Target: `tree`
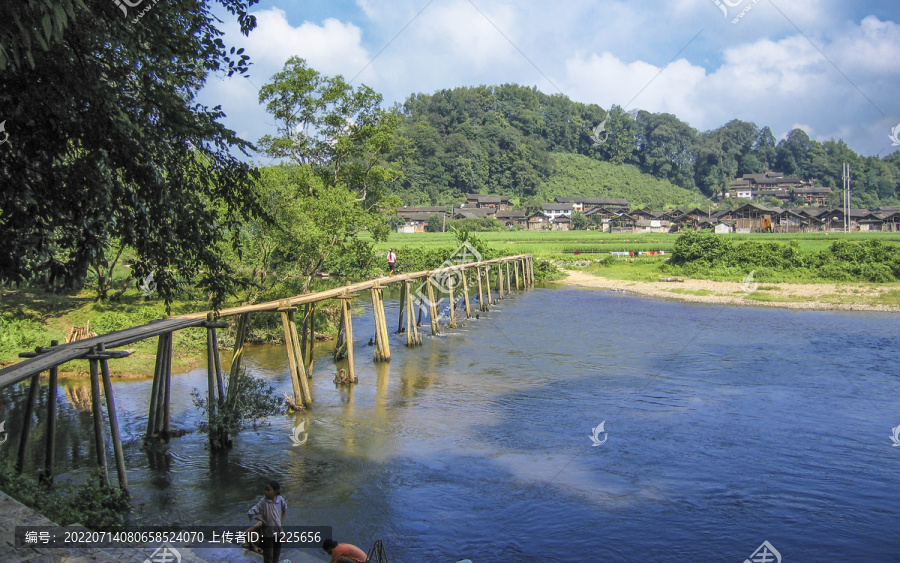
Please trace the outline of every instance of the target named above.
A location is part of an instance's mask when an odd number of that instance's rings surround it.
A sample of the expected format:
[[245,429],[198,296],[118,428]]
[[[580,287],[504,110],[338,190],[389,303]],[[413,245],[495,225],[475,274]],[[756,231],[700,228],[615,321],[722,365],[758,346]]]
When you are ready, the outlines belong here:
[[571,228],[575,230],[586,230],[590,222],[585,214],[579,211],[574,211],[571,217]]
[[0,282],[42,281],[52,289],[79,287],[88,271],[112,258],[111,241],[127,245],[137,252],[132,271],[138,278],[155,271],[156,290],[169,302],[176,287],[176,279],[194,278],[219,303],[230,285],[219,248],[240,216],[260,213],[249,196],[254,170],[231,153],[249,153],[250,145],[220,124],[221,111],[200,106],[193,100],[208,75],[247,72],[247,56],[225,46],[210,9],[217,2],[236,15],[244,35],[256,26],[248,10],[255,0],[209,0],[155,4],[140,17],[113,2],[94,0],[65,0],[52,4],[39,0],[0,4],[0,19],[8,23],[0,33],[0,102],[9,138],[0,147],[0,184],[7,187],[0,192]]
[[440,215],[434,214],[428,217],[427,226],[429,232],[442,232],[444,224],[444,218]]
[[249,223],[242,230],[247,246],[260,249],[249,260],[259,262],[249,268],[249,280],[258,286],[257,298],[277,284],[295,282],[297,291],[306,292],[315,274],[319,273],[327,260],[337,254],[355,251],[358,233],[366,230],[378,241],[385,240],[390,230],[389,218],[400,201],[386,192],[386,185],[400,176],[396,166],[385,162],[384,157],[391,151],[397,117],[380,109],[381,96],[366,86],[353,89],[340,77],[327,77],[308,67],[303,59],[292,57],[278,74],[260,90],[260,99],[277,121],[278,135],[263,137],[259,143],[271,157],[288,157],[290,162],[266,171],[265,180],[256,192],[258,201],[272,216],[272,225]]

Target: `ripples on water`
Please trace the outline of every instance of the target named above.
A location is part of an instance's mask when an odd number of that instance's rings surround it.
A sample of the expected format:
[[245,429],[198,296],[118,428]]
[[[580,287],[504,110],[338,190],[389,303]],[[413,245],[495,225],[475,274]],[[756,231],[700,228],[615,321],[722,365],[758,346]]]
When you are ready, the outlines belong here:
[[[789,561],[837,560],[872,561],[898,560],[900,448],[891,448],[890,429],[898,424],[897,317],[883,314],[818,312],[682,304],[566,287],[522,292],[481,318],[408,351],[404,336],[392,335],[392,362],[376,365],[366,344],[373,331],[370,313],[354,321],[359,386],[335,389],[329,344],[319,348],[313,382],[314,408],[308,413],[274,417],[266,427],[240,434],[228,455],[209,456],[202,435],[189,434],[152,453],[140,448],[150,382],[115,383],[137,523],[244,524],[246,511],[261,495],[265,480],[279,478],[290,509],[289,524],[332,525],[337,538],[367,548],[378,538],[385,540],[391,561],[584,561],[743,561],[766,539]],[[94,460],[89,409],[79,402],[85,382],[73,382],[61,409],[60,457],[76,477],[86,472]],[[201,419],[190,399],[190,389],[205,387],[205,367],[174,378],[172,423],[193,429]],[[246,365],[284,391],[291,390],[282,347],[258,347],[249,352]],[[23,389],[3,394],[7,418],[15,421],[25,397]],[[291,431],[303,419],[310,437],[304,447],[291,446]],[[593,448],[590,431],[604,420],[607,442]],[[396,320],[395,295],[388,310],[389,328]]]

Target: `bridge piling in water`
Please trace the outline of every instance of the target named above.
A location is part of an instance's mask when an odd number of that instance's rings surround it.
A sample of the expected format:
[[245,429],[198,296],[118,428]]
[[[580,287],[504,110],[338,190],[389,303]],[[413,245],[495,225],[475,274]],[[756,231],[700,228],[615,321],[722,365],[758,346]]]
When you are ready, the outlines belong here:
[[471,306],[469,297],[467,280],[464,268],[461,272],[461,283],[463,290],[463,295],[465,306],[466,318],[471,318]]
[[111,356],[105,351],[104,343],[100,343],[98,347],[98,352],[99,360],[103,382],[103,389],[106,397],[107,409],[107,415],[109,422],[118,479],[120,488],[128,495],[128,487],[123,448],[120,435],[116,407],[109,369],[108,360]]
[[406,309],[406,321],[407,347],[417,346],[422,344],[422,340],[418,330],[418,324],[412,320],[415,308],[415,300],[411,292],[411,281],[405,280],[403,284],[405,289],[406,301],[404,305]]
[[[56,433],[57,421],[57,398],[58,376],[58,367],[54,366],[49,370],[48,399],[48,427],[45,452],[45,464],[44,477],[47,483],[52,484],[55,461]],[[51,340],[51,347],[59,345],[57,340]]]
[[387,324],[383,300],[383,289],[376,284],[371,290],[373,313],[375,324],[375,361],[390,361],[390,354]]
[[449,319],[448,328],[457,328],[455,311],[456,307],[454,289],[454,283],[453,276],[449,275],[447,278],[447,286],[449,297]]
[[431,334],[434,336],[440,333],[440,327],[438,317],[438,308],[437,303],[435,300],[435,296],[432,277],[429,275],[427,282],[429,316],[431,325]]

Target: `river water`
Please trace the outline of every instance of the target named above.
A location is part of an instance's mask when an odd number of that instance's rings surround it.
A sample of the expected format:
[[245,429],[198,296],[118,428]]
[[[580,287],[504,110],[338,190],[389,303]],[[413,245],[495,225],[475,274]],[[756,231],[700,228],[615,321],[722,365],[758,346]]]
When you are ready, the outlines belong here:
[[[334,386],[329,342],[319,346],[313,381],[314,407],[307,413],[273,417],[266,426],[240,434],[228,454],[211,456],[198,432],[172,439],[167,448],[148,453],[141,447],[150,381],[114,382],[136,524],[244,524],[267,479],[278,479],[290,510],[287,524],[332,526],[336,538],[367,548],[382,538],[391,562],[434,561],[745,561],[766,541],[787,561],[900,561],[900,447],[892,447],[892,428],[900,425],[900,371],[896,357],[900,336],[897,317],[889,314],[805,311],[686,304],[578,288],[540,288],[515,295],[480,317],[410,350],[403,335],[392,335],[390,363],[374,364],[367,342],[374,332],[370,309],[354,323],[359,384],[351,389]],[[61,390],[59,464],[70,478],[86,475],[94,460],[87,382],[69,382]],[[173,378],[173,425],[194,429],[202,416],[192,403],[189,391],[205,387],[205,367]],[[246,365],[285,392],[291,388],[283,346],[251,348]],[[0,454],[14,456],[15,431],[27,385],[2,394],[9,437]],[[304,420],[308,442],[293,447],[292,430]],[[396,329],[397,295],[387,300],[389,329]],[[32,436],[43,437],[44,421],[39,414]],[[32,464],[41,463],[40,443],[33,448]]]

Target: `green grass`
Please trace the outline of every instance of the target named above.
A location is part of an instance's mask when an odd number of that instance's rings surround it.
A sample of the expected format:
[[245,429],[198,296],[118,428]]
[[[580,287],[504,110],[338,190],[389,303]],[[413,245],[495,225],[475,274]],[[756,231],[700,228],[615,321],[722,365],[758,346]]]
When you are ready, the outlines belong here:
[[[479,237],[506,254],[533,254],[540,257],[559,254],[574,254],[575,250],[582,254],[607,254],[612,251],[645,251],[654,250],[671,251],[679,233],[613,234],[596,231],[505,231],[477,233]],[[875,238],[884,242],[900,244],[900,233],[878,233],[825,234],[821,233],[780,234],[741,234],[723,235],[736,242],[751,240],[762,242],[775,242],[786,243],[795,239],[805,253],[827,249],[834,240],[860,241]],[[456,246],[455,236],[451,233],[392,233],[386,242],[376,244],[376,251],[386,253],[389,247],[413,246],[427,249]]]

